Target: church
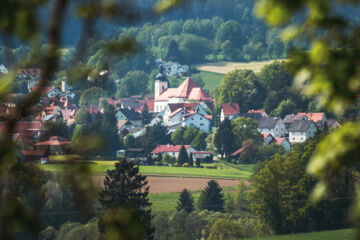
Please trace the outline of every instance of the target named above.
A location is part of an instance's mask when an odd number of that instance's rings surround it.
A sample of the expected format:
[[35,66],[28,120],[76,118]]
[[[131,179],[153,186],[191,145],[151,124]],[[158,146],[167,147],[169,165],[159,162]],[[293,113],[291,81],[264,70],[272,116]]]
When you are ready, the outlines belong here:
[[202,90],[189,76],[179,87],[175,88],[168,88],[168,83],[166,80],[159,78],[155,82],[155,92],[154,111],[159,112],[163,111],[169,103],[173,103],[202,102],[212,102],[212,100],[207,93]]

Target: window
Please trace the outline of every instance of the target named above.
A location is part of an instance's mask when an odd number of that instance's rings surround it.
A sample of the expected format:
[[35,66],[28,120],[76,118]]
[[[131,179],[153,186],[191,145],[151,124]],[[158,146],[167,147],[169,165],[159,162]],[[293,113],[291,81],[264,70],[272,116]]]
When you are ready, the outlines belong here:
[[192,120],[194,120],[193,116],[191,119]]
[[204,126],[203,122],[202,124],[201,122],[200,126]]
[[200,120],[202,120],[202,117],[200,117]]
[[303,140],[303,137],[301,137],[301,140]]
[[293,137],[293,140],[295,140],[295,137]]

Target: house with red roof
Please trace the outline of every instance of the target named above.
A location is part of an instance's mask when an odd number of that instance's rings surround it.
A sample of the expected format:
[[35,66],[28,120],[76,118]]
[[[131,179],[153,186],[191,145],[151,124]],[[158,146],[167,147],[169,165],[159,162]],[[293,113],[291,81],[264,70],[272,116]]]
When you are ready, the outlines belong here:
[[69,141],[62,137],[56,136],[52,136],[46,141],[36,143],[35,146],[39,147],[39,149],[45,149],[49,150],[52,155],[59,155],[66,154],[66,152],[68,149],[70,145],[70,141]]
[[306,113],[302,112],[304,113],[299,113],[296,115],[306,116],[308,120],[312,120],[315,124],[316,123],[320,121],[323,122],[321,121],[325,121],[327,120],[326,116],[324,112],[308,113]]
[[[169,145],[159,145],[151,152],[151,156],[154,158],[157,158],[159,154],[165,155],[163,154],[168,154],[172,156],[177,158],[179,156],[179,152],[181,148],[182,145],[171,145],[167,144]],[[191,155],[189,154],[197,151],[190,145],[184,145],[185,148],[188,154],[189,157]]]
[[275,138],[269,133],[263,133],[264,145],[267,145],[275,141]]
[[275,138],[275,142],[277,145],[281,145],[284,149],[285,150],[287,151],[290,150],[291,146],[290,142],[285,138]]
[[166,123],[172,123],[181,122],[183,116],[192,113],[197,112],[203,115],[208,115],[207,111],[205,110],[203,106],[199,103],[193,102],[195,103],[169,103],[166,107],[163,112],[163,122]]
[[260,110],[248,110],[248,112],[246,113],[251,114],[259,114],[263,117],[268,117],[267,113],[262,109],[258,109]]
[[176,103],[195,102],[199,102],[206,101],[213,102],[209,95],[205,92],[189,77],[177,88],[168,88],[168,81],[156,80],[155,83],[155,95],[154,112],[160,112],[164,110],[169,103]]
[[224,121],[225,119],[226,118],[231,120],[236,116],[240,114],[240,110],[239,105],[238,103],[223,103],[221,106],[221,108],[220,121]]

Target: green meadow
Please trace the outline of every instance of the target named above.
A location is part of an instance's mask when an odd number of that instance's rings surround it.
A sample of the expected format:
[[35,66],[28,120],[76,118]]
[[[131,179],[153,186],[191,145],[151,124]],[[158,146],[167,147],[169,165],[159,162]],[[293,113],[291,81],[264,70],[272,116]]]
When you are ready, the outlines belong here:
[[335,230],[319,232],[305,233],[298,234],[284,235],[278,235],[266,237],[257,238],[245,239],[248,240],[348,240],[355,239],[356,231],[353,229],[343,229],[341,230]]
[[210,92],[214,90],[218,87],[219,87],[223,78],[225,74],[218,73],[206,71],[200,71],[200,73],[192,75],[195,76],[201,76],[202,80],[203,78],[204,86],[204,90],[210,91]]
[[[204,164],[204,168],[186,167],[179,167],[157,166],[139,166],[141,173],[147,175],[160,175],[164,176],[169,175],[178,175],[190,177],[207,177],[229,179],[249,179],[252,173],[253,165],[237,165],[237,169],[232,166],[222,163],[214,163],[212,164]],[[105,174],[107,170],[113,169],[115,161],[92,161],[87,165],[92,173],[100,174],[103,173]],[[51,163],[49,164],[39,164],[40,168],[46,171],[58,172],[61,171],[70,171],[74,169],[74,165],[70,164],[61,164]]]

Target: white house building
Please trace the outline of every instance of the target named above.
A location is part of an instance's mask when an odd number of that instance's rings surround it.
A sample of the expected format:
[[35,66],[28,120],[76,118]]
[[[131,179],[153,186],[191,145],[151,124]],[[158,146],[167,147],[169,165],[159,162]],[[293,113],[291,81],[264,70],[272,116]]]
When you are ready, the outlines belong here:
[[[167,144],[169,145],[159,145],[151,152],[151,156],[156,159],[161,152],[162,155],[166,154],[170,154],[168,155],[178,158],[180,149],[181,149],[181,145],[171,145]],[[184,146],[190,158],[190,153],[196,152],[196,150],[190,145],[184,145]]]
[[237,103],[225,103],[221,105],[220,121],[224,121],[225,119],[226,118],[232,120],[235,116],[240,114],[239,104]]
[[258,131],[262,134],[269,133],[275,137],[285,137],[285,126],[281,118],[277,117],[263,117],[265,118],[261,118],[259,122]]
[[196,127],[200,130],[206,132],[204,133],[209,133],[211,125],[211,116],[206,115],[202,115],[196,112],[193,113],[185,116],[183,121],[182,124],[183,127],[189,127],[191,126]]
[[260,119],[259,123],[258,130],[261,134],[265,134],[268,133],[274,136],[275,138],[280,137],[284,137],[285,135],[285,126],[281,118],[277,117],[264,117]]
[[298,143],[303,142],[310,138],[313,138],[315,134],[317,131],[317,129],[313,121],[309,120],[295,120],[292,124],[289,130],[289,142],[292,143]]

